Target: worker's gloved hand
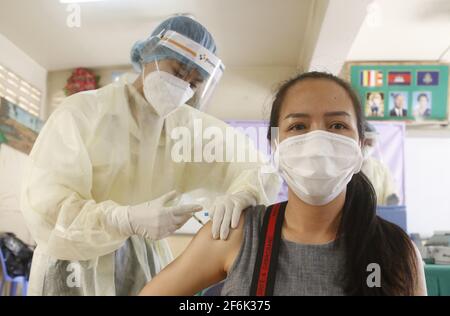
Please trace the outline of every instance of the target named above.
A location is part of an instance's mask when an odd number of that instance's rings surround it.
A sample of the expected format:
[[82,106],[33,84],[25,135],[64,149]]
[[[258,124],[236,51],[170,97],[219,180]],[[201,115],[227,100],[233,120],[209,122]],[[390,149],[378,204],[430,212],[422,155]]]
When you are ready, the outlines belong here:
[[253,194],[246,191],[238,192],[238,193],[221,196],[216,199],[211,209],[212,229],[213,238],[218,239],[227,240],[230,230],[230,225],[234,230],[238,225],[242,211],[247,207],[256,205],[256,199]]
[[120,231],[127,236],[138,235],[148,239],[158,240],[168,236],[178,229],[190,219],[194,213],[200,211],[203,207],[200,205],[190,204],[168,207],[164,205],[178,196],[174,190],[154,200],[134,206],[130,206],[126,208],[126,215],[122,214],[118,215],[114,220]]

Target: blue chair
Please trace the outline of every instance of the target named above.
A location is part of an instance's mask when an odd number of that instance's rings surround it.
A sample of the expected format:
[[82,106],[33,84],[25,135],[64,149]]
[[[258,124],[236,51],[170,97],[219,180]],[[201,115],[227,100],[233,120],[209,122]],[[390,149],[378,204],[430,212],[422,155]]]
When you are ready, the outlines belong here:
[[401,228],[406,232],[407,232],[407,217],[406,206],[402,205],[396,205],[394,206],[378,206],[376,211],[378,216],[379,216],[384,219],[397,225]]
[[9,276],[6,265],[6,260],[2,250],[0,246],[0,260],[1,268],[3,273],[0,285],[0,296],[3,295],[4,287],[5,283],[9,283],[11,284],[9,296],[16,296],[17,292],[17,287],[20,283],[22,286],[22,296],[26,296],[27,294],[28,282],[26,278],[26,276],[19,276],[13,277]]

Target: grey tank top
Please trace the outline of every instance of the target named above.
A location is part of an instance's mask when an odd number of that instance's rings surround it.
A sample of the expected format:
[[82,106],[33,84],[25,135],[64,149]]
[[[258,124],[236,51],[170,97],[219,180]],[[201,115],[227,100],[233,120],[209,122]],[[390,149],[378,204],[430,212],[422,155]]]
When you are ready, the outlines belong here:
[[[345,295],[339,283],[340,270],[343,262],[343,252],[336,247],[334,242],[316,245],[301,244],[285,240],[282,237],[279,251],[276,278],[274,286],[274,295],[281,296],[291,296],[310,295],[314,296],[327,295]],[[247,209],[245,214],[244,233],[241,248],[224,282],[221,294],[225,296],[245,296],[249,294],[259,241],[259,233],[266,209],[265,205]]]

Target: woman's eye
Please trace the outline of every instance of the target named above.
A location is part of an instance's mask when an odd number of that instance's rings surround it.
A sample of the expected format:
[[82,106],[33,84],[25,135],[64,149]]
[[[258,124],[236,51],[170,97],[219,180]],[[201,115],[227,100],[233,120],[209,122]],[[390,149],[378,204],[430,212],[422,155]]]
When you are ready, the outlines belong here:
[[297,131],[301,130],[305,130],[306,128],[305,124],[293,124],[295,125],[291,125],[289,128],[289,131],[293,130]]
[[346,129],[346,126],[344,124],[340,123],[335,123],[331,125],[330,128],[333,129],[339,130]]

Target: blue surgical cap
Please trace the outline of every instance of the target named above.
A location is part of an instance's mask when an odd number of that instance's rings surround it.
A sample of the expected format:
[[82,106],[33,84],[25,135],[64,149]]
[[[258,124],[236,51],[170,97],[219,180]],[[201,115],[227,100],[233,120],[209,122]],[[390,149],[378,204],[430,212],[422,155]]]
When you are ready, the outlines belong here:
[[133,47],[131,51],[131,59],[134,69],[140,73],[142,70],[142,64],[164,59],[176,59],[187,64],[191,63],[188,59],[173,51],[168,48],[161,45],[157,46],[159,40],[158,35],[169,30],[174,31],[187,37],[214,53],[216,52],[216,46],[212,36],[205,27],[190,17],[181,15],[179,16],[175,16],[165,20],[154,30],[149,38],[143,41],[138,41]]

